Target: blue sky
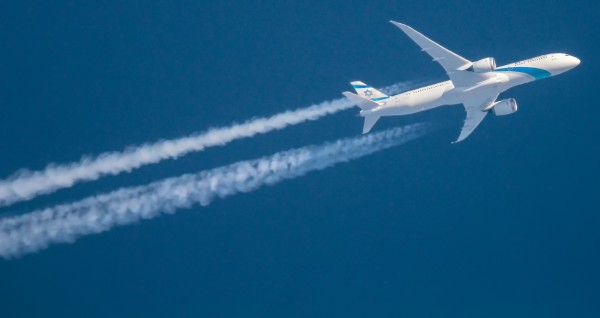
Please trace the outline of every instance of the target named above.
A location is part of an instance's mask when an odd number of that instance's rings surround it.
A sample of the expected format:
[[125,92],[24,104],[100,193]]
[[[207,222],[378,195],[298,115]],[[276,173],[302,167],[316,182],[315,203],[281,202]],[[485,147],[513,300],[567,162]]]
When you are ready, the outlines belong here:
[[[163,138],[171,138],[337,98],[356,79],[378,87],[409,79],[429,83],[444,79],[444,71],[387,20],[394,19],[410,25],[470,60],[494,56],[499,65],[547,53],[564,52],[580,57],[582,65],[566,74],[509,90],[501,96],[517,98],[520,112],[503,118],[489,117],[466,142],[450,145],[458,134],[464,114],[458,105],[410,117],[381,119],[376,131],[425,120],[444,127],[417,141],[324,171],[178,213],[89,237],[14,260],[0,260],[0,316],[119,317],[126,316],[241,317],[370,316],[393,317],[596,317],[600,316],[599,196],[597,97],[598,7],[594,2],[556,3],[545,1],[463,1],[459,2],[333,1],[303,4],[285,1],[203,3],[196,1],[102,3],[15,1],[0,3],[0,103],[0,174],[3,178],[22,168],[39,169],[51,162],[72,162],[84,154],[96,154]],[[23,213],[127,186],[139,185],[184,173],[195,172],[296,147],[359,134],[362,123],[352,110],[319,120],[148,167],[0,209],[1,214]]]

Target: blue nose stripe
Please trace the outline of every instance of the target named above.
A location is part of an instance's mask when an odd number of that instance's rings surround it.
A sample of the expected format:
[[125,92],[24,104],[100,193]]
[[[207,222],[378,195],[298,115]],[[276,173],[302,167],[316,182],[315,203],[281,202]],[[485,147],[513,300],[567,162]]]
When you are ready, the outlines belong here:
[[537,80],[550,77],[553,76],[547,71],[542,69],[530,67],[508,67],[504,68],[497,69],[494,71],[501,72],[517,72],[527,74],[533,77]]

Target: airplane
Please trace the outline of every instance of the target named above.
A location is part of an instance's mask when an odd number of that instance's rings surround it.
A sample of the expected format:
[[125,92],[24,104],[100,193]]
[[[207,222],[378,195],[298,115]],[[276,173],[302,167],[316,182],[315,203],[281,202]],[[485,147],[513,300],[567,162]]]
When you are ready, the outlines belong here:
[[580,64],[580,59],[564,53],[552,53],[497,67],[494,57],[488,57],[472,62],[448,50],[407,25],[393,21],[389,21],[401,30],[437,62],[442,66],[450,80],[398,94],[393,96],[389,96],[360,81],[350,82],[357,94],[346,92],[342,93],[346,98],[361,108],[359,115],[364,118],[363,134],[368,133],[381,116],[408,115],[447,105],[463,104],[466,112],[466,118],[458,139],[454,143],[462,142],[472,133],[491,110],[497,117],[515,113],[518,109],[516,100],[512,98],[495,101],[501,93],[513,87],[560,74],[572,69]]

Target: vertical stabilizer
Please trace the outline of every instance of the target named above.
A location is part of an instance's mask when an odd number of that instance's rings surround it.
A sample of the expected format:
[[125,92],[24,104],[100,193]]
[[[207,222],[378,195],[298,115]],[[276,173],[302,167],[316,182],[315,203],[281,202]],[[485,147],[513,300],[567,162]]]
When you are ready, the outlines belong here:
[[351,82],[351,84],[356,91],[358,96],[369,99],[376,102],[378,101],[382,101],[389,98],[389,96],[366,84],[360,81],[353,81],[355,82]]

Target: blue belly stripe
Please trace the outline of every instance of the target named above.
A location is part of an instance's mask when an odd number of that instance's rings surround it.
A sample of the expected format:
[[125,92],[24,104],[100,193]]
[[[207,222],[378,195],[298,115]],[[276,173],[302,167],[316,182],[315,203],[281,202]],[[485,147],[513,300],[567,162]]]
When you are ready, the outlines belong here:
[[539,68],[527,67],[508,67],[504,68],[497,69],[494,71],[501,72],[517,72],[527,74],[534,77],[537,80],[550,77],[553,76],[547,71]]

